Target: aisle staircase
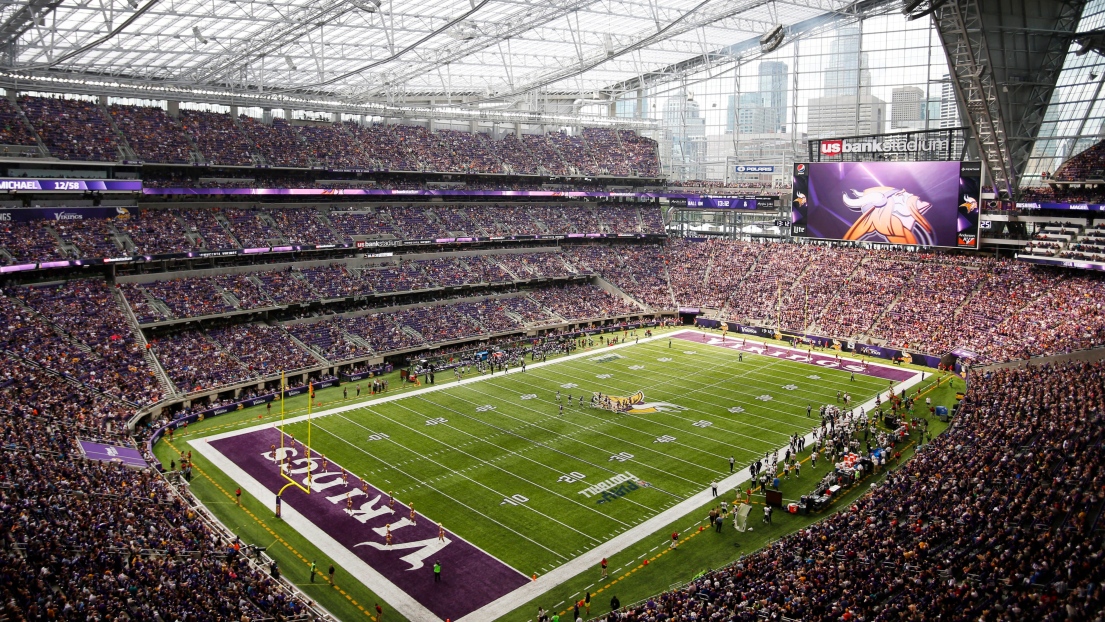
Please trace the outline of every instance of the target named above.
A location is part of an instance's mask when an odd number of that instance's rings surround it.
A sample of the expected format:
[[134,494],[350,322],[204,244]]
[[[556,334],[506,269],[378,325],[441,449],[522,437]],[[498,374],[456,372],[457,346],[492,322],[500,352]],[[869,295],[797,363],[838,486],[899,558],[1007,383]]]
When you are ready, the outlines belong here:
[[182,394],[172,381],[156,356],[148,346],[148,343],[132,310],[121,291],[113,287],[112,293],[117,305],[121,310],[138,344],[142,349],[144,357],[147,363],[154,372],[164,397],[176,397]]

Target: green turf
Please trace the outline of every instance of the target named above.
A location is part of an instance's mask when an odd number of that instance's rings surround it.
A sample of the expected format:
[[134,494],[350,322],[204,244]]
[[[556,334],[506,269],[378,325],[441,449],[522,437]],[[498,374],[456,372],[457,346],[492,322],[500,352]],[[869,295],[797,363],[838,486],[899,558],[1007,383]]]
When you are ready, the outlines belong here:
[[[862,403],[887,386],[886,381],[845,372],[748,354],[739,362],[736,352],[702,344],[662,340],[619,349],[596,348],[591,355],[509,375],[313,420],[312,446],[318,451],[417,509],[524,573],[545,573],[728,475],[728,456],[734,455],[741,470],[758,455],[786,444],[789,434],[809,432],[817,420],[817,406],[834,402],[837,389],[851,391],[855,403]],[[653,555],[673,528],[682,532],[707,512],[705,508],[612,558],[611,568],[638,569],[600,593],[605,605],[614,589],[624,604],[688,579],[698,570],[723,564],[819,517],[782,517],[774,526],[746,534],[705,532],[689,540],[680,550],[641,568],[639,560]],[[330,563],[323,553],[272,518],[271,509],[246,504],[254,516],[243,513],[215,484],[232,491],[235,484],[200,458],[193,490],[222,520],[248,540],[268,546],[281,537],[269,550],[298,584],[308,580],[303,559],[317,559],[321,568]],[[347,593],[307,585],[309,593],[343,620],[364,618],[357,604],[369,609],[376,599],[365,586],[346,585]],[[646,414],[616,414],[590,408],[587,401],[593,391],[625,396],[643,389],[646,402],[668,402],[676,409]],[[626,470],[652,485],[601,506],[577,493],[591,484]],[[280,406],[276,404],[271,415],[262,407],[192,425],[186,436],[194,437],[256,423],[258,412],[271,422]],[[541,598],[540,603],[549,608],[609,582],[595,583],[597,572],[587,572]],[[799,481],[784,484],[784,497],[795,498],[811,489],[828,465],[821,463],[816,473],[807,464]],[[566,406],[561,417],[555,397],[557,389],[563,397],[585,395],[585,406]],[[341,387],[318,392],[323,408],[341,400]],[[535,601],[503,619],[530,619],[537,606]],[[951,404],[951,384],[932,392],[935,402]],[[298,414],[306,403],[305,396],[285,403],[290,414]],[[306,424],[287,426],[297,439],[306,439]],[[583,481],[558,481],[573,472],[585,475]],[[173,450],[161,444],[157,455],[167,461]],[[601,363],[590,359],[612,354],[622,357]],[[815,408],[812,420],[804,415],[807,403]],[[437,381],[452,380],[452,373],[439,373]],[[383,433],[388,438],[368,441],[369,435]],[[519,494],[526,502],[503,502]],[[611,456],[633,455],[622,463]],[[185,448],[178,433],[175,448]]]

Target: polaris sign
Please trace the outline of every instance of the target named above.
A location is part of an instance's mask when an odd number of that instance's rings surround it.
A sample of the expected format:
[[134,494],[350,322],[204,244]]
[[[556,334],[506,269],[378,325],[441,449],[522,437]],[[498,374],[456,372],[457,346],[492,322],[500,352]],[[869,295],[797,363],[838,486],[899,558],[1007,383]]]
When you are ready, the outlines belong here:
[[775,166],[763,165],[737,165],[735,168],[735,172],[740,173],[775,173]]

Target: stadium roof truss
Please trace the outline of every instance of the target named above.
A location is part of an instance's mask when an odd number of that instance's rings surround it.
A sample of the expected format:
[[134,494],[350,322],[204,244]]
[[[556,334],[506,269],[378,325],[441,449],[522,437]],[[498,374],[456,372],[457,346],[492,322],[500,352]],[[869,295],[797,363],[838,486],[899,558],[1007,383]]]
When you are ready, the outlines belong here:
[[317,98],[348,105],[425,102],[490,107],[517,104],[539,92],[545,96],[610,97],[614,85],[626,85],[645,75],[659,75],[694,58],[710,59],[741,43],[756,40],[776,24],[790,26],[825,15],[856,14],[855,6],[875,7],[889,0],[520,0],[74,0],[10,0],[0,5],[2,83],[32,90],[43,81],[110,84],[137,97],[167,98],[145,88],[179,92],[179,99],[203,99],[185,93],[234,93],[251,97]]

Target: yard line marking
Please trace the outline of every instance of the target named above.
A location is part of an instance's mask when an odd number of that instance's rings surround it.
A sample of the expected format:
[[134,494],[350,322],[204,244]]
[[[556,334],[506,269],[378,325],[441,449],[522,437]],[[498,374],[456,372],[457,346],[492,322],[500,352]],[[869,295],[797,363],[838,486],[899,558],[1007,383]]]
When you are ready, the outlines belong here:
[[[721,399],[745,399],[755,396],[753,392],[748,392],[733,388],[721,387],[726,392],[725,396],[710,392],[704,392],[706,388],[715,387],[736,378],[763,375],[762,372],[773,364],[764,365],[760,364],[746,372],[739,375],[730,376],[718,382],[703,384],[696,388],[677,394],[679,398],[702,392],[707,395]],[[693,387],[695,384],[691,377],[684,377],[674,376],[670,379],[659,383],[654,383],[651,387],[688,384]],[[765,405],[756,405],[759,410],[771,411],[792,419],[805,420],[809,419],[799,414]],[[793,403],[785,399],[781,398],[775,401],[802,411],[806,407],[798,403]],[[767,376],[774,380],[786,378],[793,375],[783,370]],[[555,368],[547,371],[584,381],[591,382],[590,380],[572,376],[559,368]],[[780,362],[792,362],[806,364],[800,361],[793,361],[749,353],[751,357],[761,357]],[[748,427],[752,427],[778,435],[779,431],[745,423]],[[729,360],[705,369],[711,371],[732,364]],[[688,411],[695,412],[711,416],[716,416],[720,413],[713,413],[687,407]],[[750,411],[745,416],[753,416],[760,419],[767,419],[769,418]],[[690,397],[692,401],[716,405],[716,403]],[[836,383],[825,383],[826,391],[832,391]],[[702,371],[701,367],[696,366],[678,365],[682,367],[686,367],[698,371]],[[630,386],[632,391],[632,385],[627,385],[624,381],[620,383],[610,383],[619,386]],[[750,438],[756,438],[730,430],[728,431]],[[668,413],[677,418],[683,418],[674,413]],[[536,389],[540,389],[539,386],[530,384]],[[731,421],[728,417],[721,421]],[[731,395],[742,396],[735,398]],[[719,352],[724,351],[719,348]]]
[[[489,462],[462,450],[457,450],[458,452],[470,457],[483,463],[494,467],[494,468],[520,480],[524,481],[548,493],[561,498],[620,524],[625,525],[624,522],[601,512],[587,505],[579,503],[577,500],[565,496],[528,479],[514,473],[502,467],[495,465],[491,465]],[[369,409],[369,411],[384,419],[434,441],[435,442],[445,444],[444,442],[431,436],[417,429],[406,425],[387,416]],[[338,415],[343,419],[371,433],[376,432],[363,425],[349,419],[343,415]],[[459,473],[456,470],[446,467],[440,463],[433,461],[435,463],[455,473]],[[560,523],[578,533],[583,533],[563,523]],[[524,506],[529,509],[545,516],[544,514],[528,506]],[[393,439],[389,438],[394,444],[404,446]],[[588,535],[582,534],[591,539],[599,542],[599,540]],[[412,412],[416,412],[404,406],[399,406]],[[481,486],[494,491],[494,489],[480,484]],[[478,483],[466,476],[462,475],[466,479]],[[558,523],[555,518],[547,517]],[[452,426],[444,426],[454,429],[457,429]],[[510,495],[504,494],[505,497]]]
[[[693,462],[659,451],[648,446],[640,445],[619,437],[596,430],[593,433],[611,438],[617,441],[629,444],[640,449],[685,463],[700,469],[713,472],[713,470]],[[640,462],[636,458],[629,461],[635,464],[639,464],[646,468],[663,473],[670,476],[694,484],[698,487],[699,483],[675,474],[667,472],[660,468],[651,466],[644,462]],[[601,448],[586,442],[576,439],[577,442],[600,451],[600,454],[606,452],[607,448]],[[579,424],[563,418],[557,418],[557,420],[580,428],[584,427]],[[541,414],[541,412],[533,408],[523,405],[521,406],[513,406],[517,409],[522,409]],[[497,411],[492,411],[484,414],[496,414],[514,419],[516,418]],[[538,426],[535,426],[545,431],[558,436],[563,436],[563,434],[559,434],[552,430]],[[481,392],[477,392],[482,395],[494,399],[501,399],[494,395]],[[473,404],[477,403],[458,396],[454,396],[454,399],[458,399]],[[422,399],[442,408],[447,408],[429,400]],[[655,486],[651,487],[664,492],[668,492]]]
[[[678,427],[665,423],[660,419],[648,419],[626,413],[618,413],[609,419],[603,419],[585,411],[581,414],[609,423],[638,432],[650,434],[632,426],[617,423],[618,418],[623,417],[631,417],[678,431],[684,435],[688,434],[711,441],[711,442],[725,445],[735,447],[740,450],[755,454],[759,452],[748,448],[737,445],[730,445],[719,439],[703,435]],[[707,451],[699,447],[694,447],[681,442],[675,441],[674,444],[678,445],[717,457],[722,459],[726,459],[726,456]],[[743,377],[746,373],[741,375],[735,376],[727,378],[714,384],[730,381],[735,378]],[[734,432],[732,433],[743,437],[759,441],[763,440],[747,435]],[[772,433],[789,437],[789,434],[777,431],[771,431]],[[726,365],[726,362],[707,369],[715,369]],[[654,384],[653,386],[668,384],[668,381]],[[708,416],[713,414],[700,411],[696,411]],[[776,363],[769,364],[763,367],[769,367],[780,362],[776,360]],[[545,403],[552,403],[545,400],[539,400]],[[569,377],[574,377],[566,374],[560,374]],[[572,412],[581,412],[577,410]],[[679,417],[673,414],[678,419]]]
[[[497,524],[526,540],[531,542],[562,559],[567,559],[566,557],[533,540],[521,533],[507,526],[453,497],[447,493],[433,486],[426,484],[427,487],[473,512],[482,516],[488,520]],[[324,428],[320,424],[316,422],[314,427],[353,447],[357,450],[378,460],[378,458],[344,438]],[[406,472],[399,470],[415,481],[421,481]]]
[[[597,464],[583,458],[578,457],[559,449],[550,446],[540,441],[512,432],[507,431],[510,435],[530,443],[530,449],[541,447],[567,457],[572,460],[578,461],[611,474],[618,474],[618,472],[602,464]],[[430,402],[457,415],[498,430],[503,430],[500,427],[478,418],[456,410],[446,406],[439,405],[435,402]],[[543,466],[559,474],[563,473],[562,469],[547,465],[540,461],[529,459],[534,462]],[[621,498],[628,501],[633,505],[646,509],[653,510],[654,508],[630,499],[626,497]],[[676,495],[661,488],[653,486],[657,491],[674,496]],[[402,408],[416,412],[404,406]],[[508,452],[505,448],[501,448]]]

